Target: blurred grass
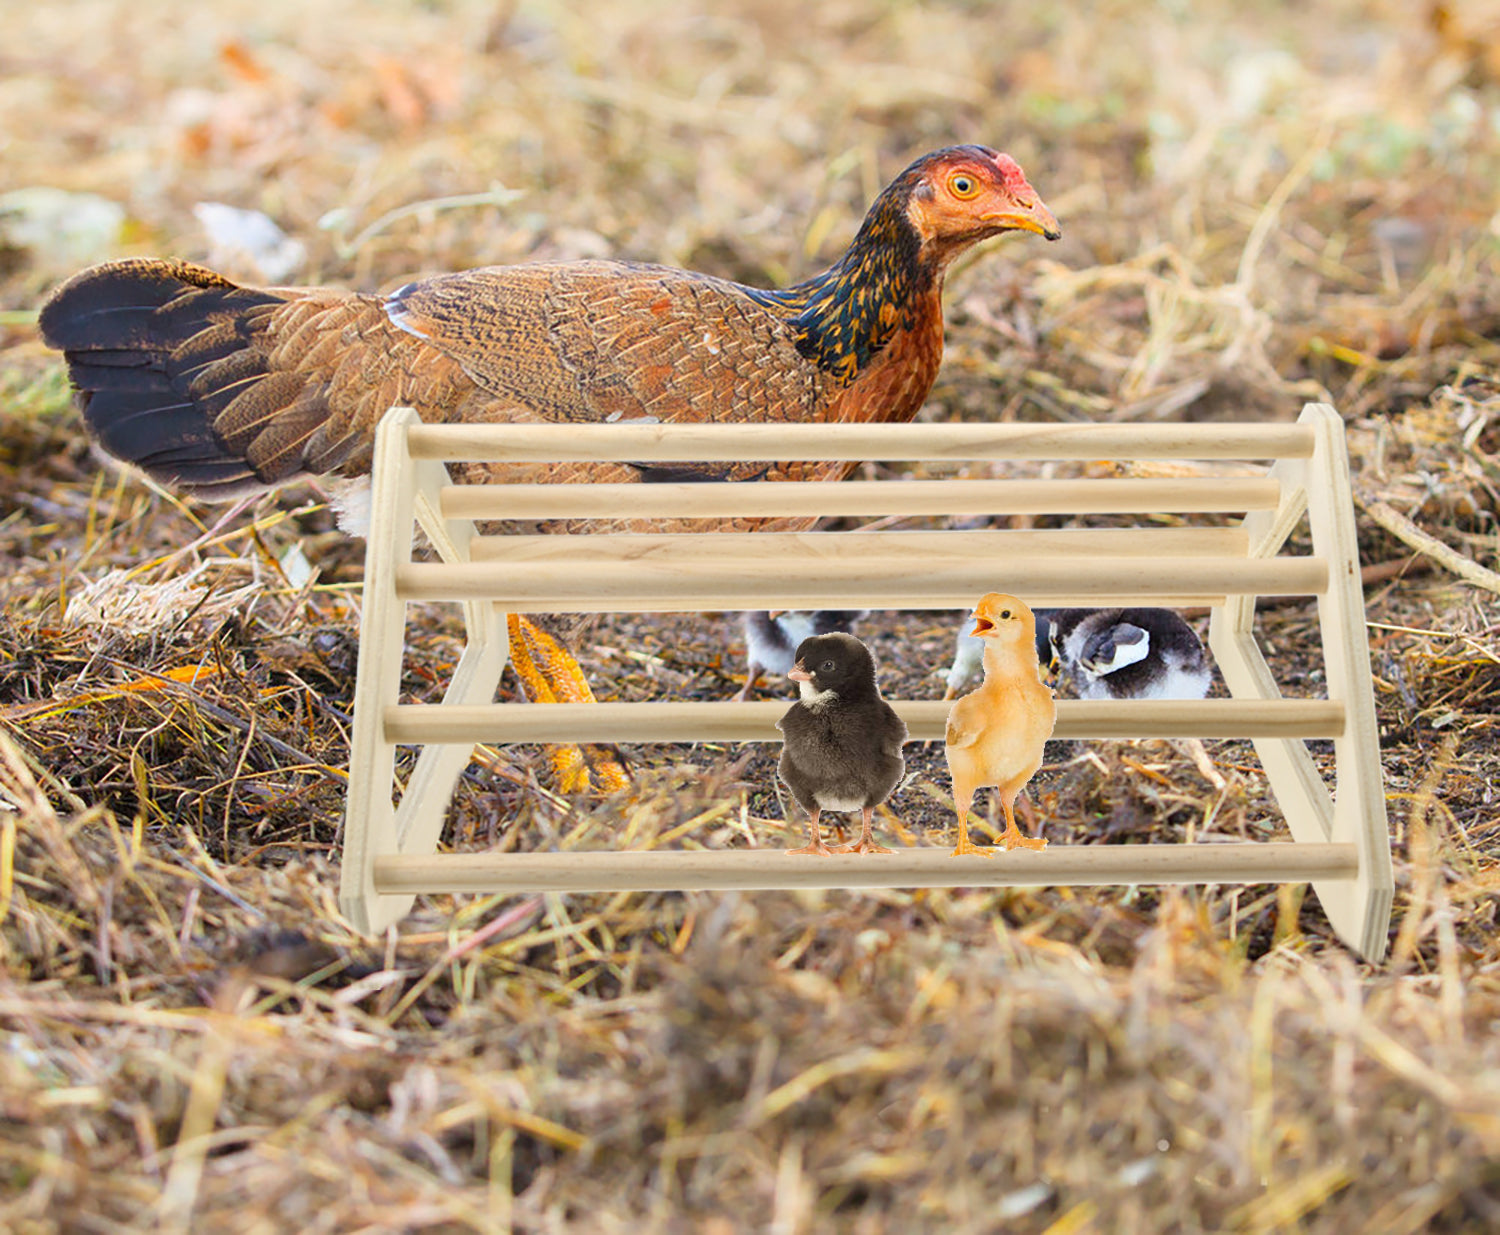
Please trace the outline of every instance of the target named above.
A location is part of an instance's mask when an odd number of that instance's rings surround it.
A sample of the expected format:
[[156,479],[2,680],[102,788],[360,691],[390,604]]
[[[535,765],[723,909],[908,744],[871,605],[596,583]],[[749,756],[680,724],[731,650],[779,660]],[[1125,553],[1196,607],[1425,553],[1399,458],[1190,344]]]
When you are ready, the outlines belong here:
[[[0,1220],[7,1229],[699,1231],[1481,1230],[1500,1222],[1499,952],[1500,615],[1495,598],[1438,570],[1397,575],[1367,592],[1398,877],[1392,957],[1379,972],[1353,962],[1300,888],[425,899],[399,935],[371,944],[349,933],[332,902],[363,555],[315,499],[219,521],[97,467],[31,317],[42,294],[77,265],[76,250],[12,242],[0,216]],[[1358,491],[1482,566],[1500,558],[1500,108],[1494,3],[1096,4],[1074,13],[1038,5],[737,1],[704,12],[675,0],[629,5],[231,1],[209,7],[79,0],[9,13],[0,71],[5,189],[46,186],[107,197],[127,213],[106,254],[175,253],[259,277],[245,255],[217,252],[192,211],[203,200],[262,210],[308,247],[299,280],[384,288],[424,273],[492,262],[603,255],[668,262],[764,284],[798,279],[838,253],[884,180],[926,148],[976,139],[1014,153],[1064,225],[1058,246],[995,243],[950,278],[947,359],[926,416],[983,419],[1291,417],[1306,397],[1331,398],[1348,418]],[[527,848],[689,834],[700,841],[778,843],[770,752],[647,751],[633,802],[559,799],[542,785],[537,750],[487,752],[460,787],[452,842]],[[1215,746],[1229,786],[1217,794],[1170,748],[1056,750],[1036,792],[1052,836],[1077,843],[1269,832],[1278,819],[1247,747]],[[743,662],[729,625],[684,617],[600,624],[583,657],[602,693],[728,696]],[[938,695],[952,631],[930,615],[877,615],[868,633],[895,695]],[[450,612],[414,607],[406,689],[419,699],[439,692],[460,645]],[[1261,615],[1293,693],[1317,693],[1308,613],[1295,605]],[[918,781],[884,825],[915,836],[947,827],[934,751],[912,751]],[[1365,560],[1403,563],[1411,552],[1390,530],[1360,520]],[[317,573],[295,581],[281,565],[297,547]]]

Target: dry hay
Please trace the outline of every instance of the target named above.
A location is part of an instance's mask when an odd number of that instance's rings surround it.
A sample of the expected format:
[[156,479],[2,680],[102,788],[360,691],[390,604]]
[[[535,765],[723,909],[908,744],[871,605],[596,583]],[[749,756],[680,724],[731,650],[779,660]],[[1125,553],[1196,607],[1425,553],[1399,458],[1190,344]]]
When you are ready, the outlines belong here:
[[[364,942],[346,930],[332,901],[358,625],[361,548],[339,536],[315,491],[245,513],[186,506],[96,466],[29,310],[74,258],[0,229],[0,1224],[9,1229],[700,1231],[1477,1230],[1500,1224],[1500,805],[1500,604],[1489,587],[1500,561],[1500,267],[1492,215],[1500,165],[1500,101],[1487,0],[1429,6],[1326,0],[1300,9],[1098,5],[1087,19],[1016,6],[807,5],[747,0],[701,14],[675,2],[582,9],[453,2],[416,7],[236,0],[185,19],[163,6],[83,1],[13,13],[0,60],[8,184],[100,194],[126,208],[109,250],[214,257],[192,207],[206,200],[265,210],[308,248],[300,278],[387,288],[420,272],[528,258],[615,255],[691,265],[759,283],[795,278],[838,250],[863,204],[905,157],[956,139],[1011,149],[1065,224],[1059,246],[1003,242],[950,279],[947,360],[926,416],[971,419],[1287,417],[1308,397],[1331,398],[1349,420],[1398,884],[1391,958],[1378,972],[1352,961],[1299,887],[423,899],[399,937]],[[638,790],[620,800],[557,796],[536,747],[484,751],[461,783],[448,842],[469,847],[782,843],[770,748],[633,748]],[[1054,744],[1034,794],[1052,837],[1073,844],[1278,835],[1280,822],[1247,744],[1213,744],[1225,785],[1210,785],[1172,744]],[[728,621],[649,615],[601,620],[581,653],[605,697],[725,698],[744,667]],[[864,626],[894,695],[937,697],[952,631],[941,615],[891,613]],[[950,824],[940,750],[921,746],[882,826],[899,839],[938,841]],[[406,692],[436,698],[461,646],[450,609],[418,607],[411,627]],[[1309,609],[1292,603],[1260,612],[1290,694],[1317,694]]]

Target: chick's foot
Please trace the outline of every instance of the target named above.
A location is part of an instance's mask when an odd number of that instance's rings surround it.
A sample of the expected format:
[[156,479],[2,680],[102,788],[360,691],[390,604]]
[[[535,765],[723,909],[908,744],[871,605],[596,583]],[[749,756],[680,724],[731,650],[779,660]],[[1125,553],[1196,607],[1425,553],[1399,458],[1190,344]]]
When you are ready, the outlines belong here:
[[809,843],[799,848],[786,850],[787,857],[807,854],[819,856],[833,856],[842,850],[830,848],[823,842],[819,813],[815,811],[810,818],[808,824]]
[[958,819],[958,842],[951,856],[980,856],[991,858],[995,856],[993,848],[977,846],[971,841],[967,827],[968,799],[966,798]]
[[1044,838],[1027,837],[1017,828],[1012,823],[1001,836],[1001,843],[1007,851],[1017,848],[1021,848],[1038,851],[1047,848],[1048,841]]
[[872,835],[873,823],[873,808],[867,808],[863,811],[861,835],[853,844],[839,846],[833,851],[841,853],[894,853],[894,850],[880,845],[875,842]]
[[820,856],[834,856],[840,853],[847,852],[847,847],[831,848],[824,843],[821,837],[815,837],[806,845],[798,848],[785,851],[788,856],[793,856],[810,854]]

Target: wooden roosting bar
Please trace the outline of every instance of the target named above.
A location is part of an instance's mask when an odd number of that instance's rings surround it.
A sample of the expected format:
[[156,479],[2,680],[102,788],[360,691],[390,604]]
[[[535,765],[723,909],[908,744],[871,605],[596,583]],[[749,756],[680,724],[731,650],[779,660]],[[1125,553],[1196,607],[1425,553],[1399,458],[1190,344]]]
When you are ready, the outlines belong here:
[[[358,929],[376,932],[406,914],[417,892],[580,891],[1310,881],[1339,936],[1372,961],[1384,955],[1392,898],[1390,854],[1343,427],[1332,407],[1310,403],[1294,425],[424,425],[410,409],[392,409],[377,436],[340,904]],[[785,702],[668,702],[532,705],[492,702],[506,656],[509,612],[684,611],[765,608],[962,609],[997,588],[1044,605],[1212,605],[1210,646],[1233,698],[1196,701],[1058,702],[1057,738],[1251,737],[1290,828],[1293,842],[1064,846],[965,861],[930,846],[887,855],[789,856],[778,850],[435,854],[453,788],[477,742],[774,741]],[[919,480],[788,483],[452,485],[444,461],[719,461],[778,459],[821,460],[1271,460],[1264,475],[1128,479]],[[1206,512],[1242,514],[1237,525],[1035,530],[529,535],[481,535],[475,521],[665,516],[1075,514],[1177,515]],[[1328,698],[1284,699],[1254,637],[1254,603],[1259,595],[1316,595]],[[468,641],[442,705],[400,704],[406,601],[461,601]],[[941,738],[948,703],[891,700],[916,739]],[[395,750],[401,743],[422,747],[399,804],[392,803]],[[1304,741],[1333,738],[1336,782],[1331,794]],[[420,525],[443,560],[413,561],[413,525]],[[1312,554],[1283,551],[1305,516]]]

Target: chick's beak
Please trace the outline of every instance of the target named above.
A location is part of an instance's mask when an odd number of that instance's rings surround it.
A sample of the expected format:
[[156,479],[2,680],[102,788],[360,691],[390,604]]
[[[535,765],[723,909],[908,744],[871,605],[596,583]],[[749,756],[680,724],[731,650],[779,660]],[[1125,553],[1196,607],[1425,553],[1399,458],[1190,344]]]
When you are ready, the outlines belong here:
[[794,681],[801,682],[811,682],[813,679],[813,675],[805,669],[799,660],[788,673],[788,678]]
[[1006,229],[1029,231],[1041,235],[1051,242],[1061,237],[1060,227],[1055,217],[1038,196],[1030,201],[1022,199],[1015,202],[1012,209],[990,212],[981,216],[984,221],[995,223]]
[[976,614],[974,629],[970,632],[972,637],[983,637],[994,632],[996,628],[990,619]]

